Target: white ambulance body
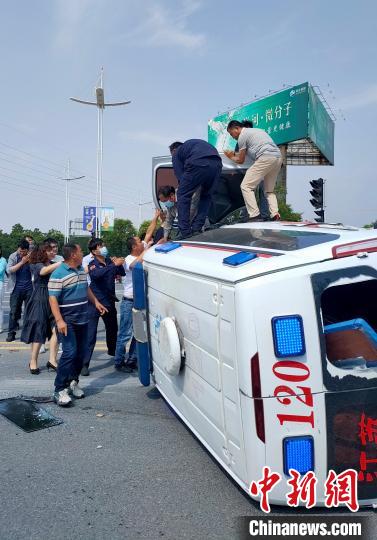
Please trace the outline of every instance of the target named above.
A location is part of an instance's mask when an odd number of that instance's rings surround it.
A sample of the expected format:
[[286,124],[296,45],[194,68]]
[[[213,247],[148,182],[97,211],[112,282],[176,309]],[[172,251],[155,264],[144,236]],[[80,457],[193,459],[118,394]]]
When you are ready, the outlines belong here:
[[[361,423],[375,420],[377,426],[377,232],[340,226],[280,222],[231,225],[208,231],[183,242],[181,246],[167,253],[158,253],[153,246],[144,257],[149,341],[154,378],[159,391],[180,417],[236,482],[248,493],[251,482],[260,479],[265,464],[283,477],[270,494],[270,503],[286,505],[288,470],[293,467],[303,473],[313,469],[317,478],[317,504],[324,505],[324,485],[329,469],[339,473],[351,467],[359,473],[359,504],[377,503],[377,434],[375,441],[360,437]],[[227,266],[222,260],[240,251],[256,254],[256,258],[238,266]]]

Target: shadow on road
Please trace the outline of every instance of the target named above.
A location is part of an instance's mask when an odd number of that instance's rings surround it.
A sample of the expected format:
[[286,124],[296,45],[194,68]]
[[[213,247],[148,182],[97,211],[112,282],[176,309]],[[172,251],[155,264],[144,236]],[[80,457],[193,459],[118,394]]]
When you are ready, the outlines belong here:
[[[80,380],[85,389],[86,396],[90,396],[98,394],[102,392],[106,388],[110,386],[117,385],[125,379],[137,377],[137,371],[130,374],[114,371],[112,372],[107,372],[101,376],[97,377],[90,381],[89,385],[85,385],[84,382],[85,378],[82,377]],[[110,367],[113,363],[112,359],[104,364],[99,365],[95,368],[91,368],[91,373],[96,372],[107,367]]]

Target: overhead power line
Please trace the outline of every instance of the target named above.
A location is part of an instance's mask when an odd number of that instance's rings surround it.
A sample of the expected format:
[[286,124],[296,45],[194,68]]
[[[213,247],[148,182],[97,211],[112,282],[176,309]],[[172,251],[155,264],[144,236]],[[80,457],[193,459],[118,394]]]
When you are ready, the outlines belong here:
[[[55,165],[54,168],[46,165],[36,164],[40,167],[42,167],[48,171],[52,171],[44,174],[56,177],[63,170],[64,166],[59,163],[42,157],[20,149],[0,141],[0,145],[1,145],[14,151],[44,162]],[[106,193],[108,193],[114,197],[125,197],[122,192],[128,192],[133,194],[138,197],[141,190],[124,187],[122,185],[121,191],[110,187],[113,181],[107,179]],[[89,178],[96,179],[94,175],[85,173],[85,171],[73,167],[72,170],[76,175],[85,175]],[[0,153],[6,156],[29,163],[30,161],[16,155],[6,153],[0,150]],[[147,191],[142,191],[146,199],[149,195]]]

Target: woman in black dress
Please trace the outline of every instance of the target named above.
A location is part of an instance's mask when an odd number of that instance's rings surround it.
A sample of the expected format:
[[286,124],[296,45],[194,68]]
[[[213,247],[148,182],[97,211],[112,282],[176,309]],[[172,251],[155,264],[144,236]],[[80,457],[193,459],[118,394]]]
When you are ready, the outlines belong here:
[[46,339],[50,339],[50,359],[47,364],[47,367],[56,368],[57,335],[53,325],[54,321],[49,304],[48,287],[48,282],[51,274],[62,262],[50,263],[56,254],[49,244],[44,244],[39,248],[34,249],[30,257],[30,268],[33,279],[33,291],[29,301],[25,309],[23,329],[21,335],[21,341],[32,344],[31,359],[29,366],[30,372],[32,375],[41,373],[38,367],[38,356],[41,346],[45,343]]

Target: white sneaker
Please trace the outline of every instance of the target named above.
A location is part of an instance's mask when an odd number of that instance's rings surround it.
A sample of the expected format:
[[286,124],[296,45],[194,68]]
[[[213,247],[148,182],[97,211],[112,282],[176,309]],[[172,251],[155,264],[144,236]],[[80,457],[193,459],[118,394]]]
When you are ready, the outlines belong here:
[[85,395],[83,390],[79,386],[77,381],[72,381],[68,390],[69,392],[74,398],[79,399],[83,398]]
[[62,344],[60,342],[58,350],[58,354],[62,354],[63,350],[62,348]]
[[66,388],[62,390],[54,393],[54,399],[56,403],[60,406],[65,407],[71,405],[72,401],[71,397],[69,395],[68,388]]
[[42,354],[46,352],[46,348],[44,344],[43,344],[40,349],[40,354]]

